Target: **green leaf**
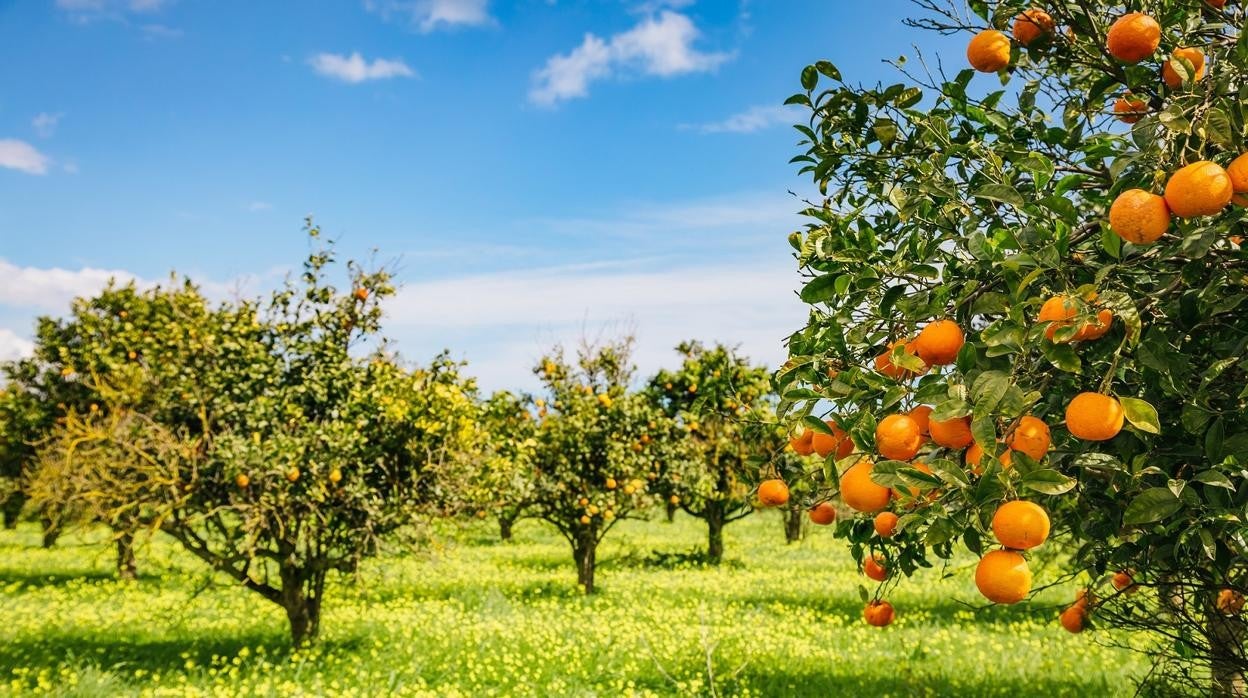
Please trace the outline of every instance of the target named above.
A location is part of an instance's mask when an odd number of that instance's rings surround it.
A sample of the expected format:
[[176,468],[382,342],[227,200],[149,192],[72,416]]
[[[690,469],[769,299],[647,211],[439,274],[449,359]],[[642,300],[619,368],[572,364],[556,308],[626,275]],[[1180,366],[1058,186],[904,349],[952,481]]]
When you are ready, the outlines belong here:
[[974,193],[974,197],[1006,203],[1019,209],[1024,207],[1025,201],[1021,194],[1014,187],[1007,184],[989,184],[982,187]]
[[802,421],[803,425],[812,430],[827,435],[835,435],[832,429],[824,420],[812,415],[806,415]]
[[820,73],[834,80],[839,81],[841,80],[841,74],[838,68],[830,62],[825,60],[816,61],[815,67]]
[[817,85],[819,77],[816,67],[812,65],[809,65],[802,69],[801,78],[801,83],[803,88],[809,91],[814,89]]
[[1172,515],[1181,509],[1183,505],[1181,500],[1169,489],[1165,487],[1155,487],[1146,490],[1136,497],[1128,506],[1123,517],[1123,525],[1140,525],[1160,521]]
[[1024,487],[1043,494],[1054,495],[1064,494],[1076,486],[1077,480],[1052,469],[1038,469],[1028,473],[1021,478],[1021,483]]
[[1118,399],[1122,406],[1125,418],[1135,427],[1141,431],[1154,434],[1160,434],[1159,418],[1157,411],[1151,404],[1144,400],[1136,398],[1122,397]]
[[816,277],[804,286],[800,294],[801,299],[808,304],[812,304],[829,301],[839,295],[836,285],[841,276],[829,274]]
[[1209,486],[1223,488],[1231,491],[1235,491],[1235,486],[1227,476],[1217,471],[1211,470],[1201,471],[1192,480]]

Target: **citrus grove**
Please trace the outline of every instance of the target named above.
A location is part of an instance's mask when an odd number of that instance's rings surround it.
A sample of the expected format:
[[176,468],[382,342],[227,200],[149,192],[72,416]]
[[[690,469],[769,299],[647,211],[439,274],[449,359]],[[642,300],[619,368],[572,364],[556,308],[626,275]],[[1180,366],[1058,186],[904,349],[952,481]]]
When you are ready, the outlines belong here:
[[[1155,680],[1205,693],[1242,695],[1248,666],[1241,609],[1246,588],[1248,423],[1245,414],[1248,260],[1240,246],[1248,194],[1247,83],[1248,41],[1239,33],[1245,15],[1239,3],[1167,0],[1140,3],[917,1],[913,27],[964,39],[963,65],[897,59],[898,84],[860,87],[825,60],[806,67],[790,103],[810,109],[795,162],[820,193],[802,211],[809,223],[789,238],[805,280],[800,298],[810,305],[809,323],[788,338],[789,360],[776,374],[781,414],[794,424],[790,450],[805,454],[815,438],[837,443],[795,479],[817,486],[804,507],[837,500],[854,513],[836,523],[871,586],[862,590],[866,623],[885,627],[906,610],[890,605],[889,594],[918,568],[953,564],[962,549],[977,557],[973,579],[986,602],[1015,605],[1049,585],[1074,579],[1083,590],[1053,614],[1053,622],[1075,633],[1097,625],[1144,630],[1154,643]],[[762,488],[796,483],[776,470]]]

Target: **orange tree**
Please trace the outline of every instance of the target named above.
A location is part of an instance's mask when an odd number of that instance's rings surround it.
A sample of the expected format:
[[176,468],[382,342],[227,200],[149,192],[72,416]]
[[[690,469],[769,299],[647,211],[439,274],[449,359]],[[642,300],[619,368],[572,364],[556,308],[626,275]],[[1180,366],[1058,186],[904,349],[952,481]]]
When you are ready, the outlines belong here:
[[[1244,158],[1248,59],[1241,4],[1184,0],[1108,3],[1058,1],[961,3],[921,0],[911,26],[966,38],[967,54],[942,61],[967,67],[949,76],[929,61],[896,61],[898,84],[861,87],[824,60],[804,68],[792,103],[811,110],[796,162],[820,192],[805,210],[809,224],[789,238],[805,278],[800,297],[811,306],[808,324],[789,338],[790,361],[777,375],[783,412],[819,429],[824,411],[851,435],[859,454],[824,465],[829,490],[865,514],[887,509],[900,518],[881,536],[868,515],[839,523],[859,559],[879,553],[894,580],[964,547],[979,557],[976,583],[988,599],[1014,603],[1033,591],[1027,551],[1052,532],[1068,574],[1093,589],[1068,610],[1062,625],[1080,630],[1088,619],[1151,631],[1169,678],[1211,678],[1217,691],[1242,691],[1246,663],[1239,611],[1246,588],[1248,420],[1245,416],[1248,260],[1240,244],[1248,192],[1248,158]],[[882,625],[894,617],[877,593],[866,619]],[[1033,502],[1037,509],[1005,506],[1018,499]]]
[[164,327],[155,327],[141,360],[90,381],[100,400],[97,409],[71,410],[40,453],[31,481],[31,494],[44,504],[84,509],[95,519],[167,534],[213,569],[285,609],[293,642],[299,646],[317,637],[328,572],[355,573],[362,558],[375,553],[385,537],[412,530],[424,511],[442,512],[453,500],[462,466],[463,440],[473,434],[475,395],[472,383],[459,377],[458,366],[442,357],[412,372],[398,365],[376,340],[381,316],[378,300],[393,291],[387,274],[348,265],[351,286],[340,292],[327,277],[334,260],[332,246],[313,251],[299,276],[265,302],[238,301],[211,308],[206,301],[187,302]]
[[571,360],[560,347],[541,360],[534,370],[544,386],[544,416],[540,417],[534,459],[531,513],[555,527],[571,545],[579,583],[587,594],[595,591],[596,550],[600,542],[620,520],[639,516],[657,502],[667,480],[677,475],[691,457],[688,442],[675,420],[662,413],[647,396],[629,387],[635,369],[630,358],[632,338],[595,346],[582,346]]
[[544,399],[535,404],[529,398],[506,391],[497,391],[480,406],[479,425],[482,436],[479,442],[472,475],[465,484],[464,494],[480,518],[488,517],[492,511],[499,524],[500,539],[511,540],[514,523],[528,515],[534,493],[532,472],[536,447],[537,420],[547,415]]
[[684,358],[680,370],[660,370],[649,382],[646,392],[668,417],[679,422],[687,431],[698,460],[671,489],[683,511],[705,521],[708,529],[707,560],[717,565],[723,557],[723,530],[726,525],[752,513],[751,491],[757,468],[750,446],[744,437],[746,416],[753,409],[763,407],[770,390],[768,369],[752,365],[731,348],[719,345],[709,349],[695,340],[679,344],[676,349]]

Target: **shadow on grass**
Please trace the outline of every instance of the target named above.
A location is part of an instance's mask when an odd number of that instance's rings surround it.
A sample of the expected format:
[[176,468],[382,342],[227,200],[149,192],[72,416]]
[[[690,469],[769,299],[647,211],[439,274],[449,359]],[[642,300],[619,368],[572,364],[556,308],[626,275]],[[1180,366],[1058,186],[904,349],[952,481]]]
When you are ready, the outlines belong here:
[[[997,622],[1009,623],[1040,617],[1051,619],[1055,618],[1048,608],[1037,608],[1024,604],[1010,606],[998,605],[981,608],[946,599],[927,601],[917,600],[912,603],[902,601],[893,601],[898,614],[921,611],[926,614],[928,620],[934,624],[955,624],[962,621],[956,616],[969,612],[974,613],[976,623]],[[762,607],[778,604],[808,609],[822,614],[860,617],[864,606],[855,593],[844,591],[832,595],[818,596],[805,594],[799,595],[780,592],[734,596],[733,600],[745,607]]]
[[830,675],[814,671],[804,671],[781,667],[748,666],[721,686],[723,694],[731,694],[749,687],[753,692],[765,695],[803,696],[876,696],[880,695],[915,696],[1092,696],[1132,695],[1133,685],[1110,685],[1107,680],[1071,675],[1034,674],[1003,677],[990,671],[955,678],[916,670],[909,663],[895,665],[892,672],[864,667],[866,671],[850,674],[838,673]]
[[656,550],[646,553],[633,551],[603,560],[598,564],[602,569],[626,569],[631,568],[673,570],[716,569],[740,569],[745,566],[740,560],[729,559],[716,563],[711,561],[704,549],[695,548],[685,552],[668,552]]

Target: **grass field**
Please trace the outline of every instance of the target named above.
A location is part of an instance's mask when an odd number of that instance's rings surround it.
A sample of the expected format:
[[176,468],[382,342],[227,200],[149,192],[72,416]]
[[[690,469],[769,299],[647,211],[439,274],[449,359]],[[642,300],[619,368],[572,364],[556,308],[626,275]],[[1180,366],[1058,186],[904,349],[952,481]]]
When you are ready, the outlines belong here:
[[887,630],[863,624],[856,574],[846,548],[820,528],[799,545],[785,546],[778,517],[769,511],[728,527],[726,564],[716,570],[673,563],[702,542],[700,521],[626,522],[601,549],[600,594],[590,599],[577,593],[566,543],[538,522],[521,522],[512,543],[497,543],[493,527],[485,522],[442,537],[441,549],[429,556],[371,560],[360,584],[338,583],[327,604],[322,641],[314,650],[289,652],[283,612],[257,595],[206,578],[202,567],[160,540],[140,553],[140,581],[130,584],[112,581],[110,550],[87,537],[70,536],[48,551],[38,548],[38,530],[29,524],[0,536],[0,692],[72,695],[285,695],[298,694],[474,696],[762,695],[861,696],[982,695],[1129,695],[1143,665],[1139,656],[1105,646],[1102,634],[1069,635],[1055,623],[1055,604],[1070,597],[1070,590],[1052,590],[1030,606],[974,610],[965,604],[979,602],[967,573],[944,580],[936,570],[905,583],[891,595],[899,617]]

